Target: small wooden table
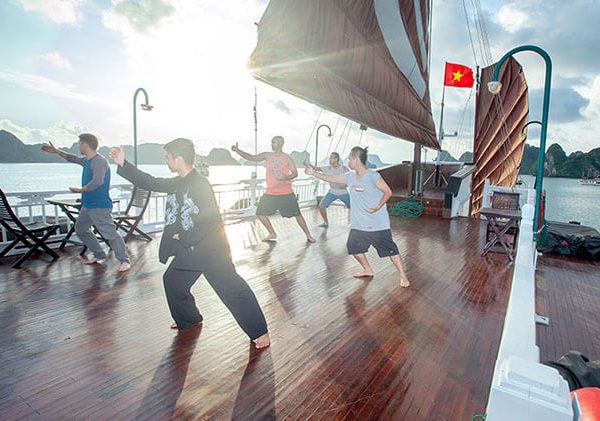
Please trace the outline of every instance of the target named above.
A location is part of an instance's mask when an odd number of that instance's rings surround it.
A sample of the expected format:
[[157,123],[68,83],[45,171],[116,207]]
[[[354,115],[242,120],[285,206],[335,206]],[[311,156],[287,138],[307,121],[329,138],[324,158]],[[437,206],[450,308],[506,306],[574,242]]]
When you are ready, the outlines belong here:
[[[70,239],[75,231],[75,227],[77,220],[76,216],[78,215],[82,206],[80,200],[76,199],[47,199],[46,201],[50,204],[59,206],[72,223],[70,230],[60,244],[59,249],[63,249],[67,243],[78,245],[82,245],[83,249],[80,255],[82,255],[86,252],[87,248],[85,245],[80,242]],[[106,240],[102,237],[100,233],[96,232],[96,234],[100,240],[106,242]],[[113,199],[112,202],[115,203],[119,201],[117,198],[117,200]]]
[[511,227],[517,227],[518,222],[521,220],[521,210],[511,210],[492,208],[482,208],[479,213],[486,217],[494,233],[494,237],[486,244],[481,255],[482,256],[486,255],[495,244],[499,242],[502,246],[509,260],[513,262],[513,246],[504,239],[504,236]]

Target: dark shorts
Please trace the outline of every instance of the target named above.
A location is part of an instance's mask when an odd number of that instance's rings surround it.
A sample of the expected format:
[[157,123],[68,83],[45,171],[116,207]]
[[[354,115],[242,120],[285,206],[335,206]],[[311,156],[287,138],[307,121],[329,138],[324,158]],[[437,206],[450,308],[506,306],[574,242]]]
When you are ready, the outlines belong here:
[[381,257],[386,257],[400,254],[398,248],[392,238],[391,230],[373,231],[363,231],[351,229],[347,242],[348,254],[353,255],[366,253],[371,245],[375,247],[380,258]]
[[278,210],[282,217],[288,218],[300,215],[300,210],[296,196],[293,192],[292,194],[282,195],[276,195],[264,194],[261,198],[257,207],[257,215],[269,216],[274,215]]

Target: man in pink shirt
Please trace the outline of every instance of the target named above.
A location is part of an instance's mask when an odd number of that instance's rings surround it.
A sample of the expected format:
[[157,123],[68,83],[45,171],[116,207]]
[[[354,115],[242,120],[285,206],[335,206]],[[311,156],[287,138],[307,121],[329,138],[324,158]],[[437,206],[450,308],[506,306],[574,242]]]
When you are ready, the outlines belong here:
[[276,241],[277,235],[268,217],[278,212],[285,218],[295,217],[300,227],[306,235],[307,241],[311,243],[315,242],[300,211],[297,198],[292,187],[291,181],[298,176],[297,167],[289,155],[283,152],[284,140],[282,136],[276,136],[271,139],[272,152],[263,152],[255,155],[242,151],[236,143],[231,149],[245,159],[254,162],[266,161],[266,174],[267,190],[260,200],[257,209],[257,216],[270,234],[263,241]]

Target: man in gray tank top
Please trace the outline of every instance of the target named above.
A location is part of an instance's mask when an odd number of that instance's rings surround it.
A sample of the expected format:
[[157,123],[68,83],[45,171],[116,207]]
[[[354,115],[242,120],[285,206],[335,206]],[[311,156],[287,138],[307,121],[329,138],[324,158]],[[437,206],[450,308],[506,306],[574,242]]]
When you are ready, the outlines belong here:
[[347,242],[348,254],[352,255],[361,265],[363,270],[353,275],[357,277],[373,277],[374,273],[365,254],[371,245],[375,247],[379,256],[384,257],[388,256],[400,274],[400,287],[406,287],[410,285],[404,270],[397,246],[392,238],[389,215],[386,206],[387,201],[392,195],[391,189],[376,171],[370,170],[366,167],[367,157],[367,148],[361,148],[357,146],[351,149],[348,163],[351,171],[344,175],[328,175],[307,166],[306,173],[331,183],[344,183],[348,185],[351,207],[351,230]]
[[[327,209],[334,201],[339,200],[345,204],[346,208],[350,208],[350,197],[348,193],[346,184],[330,183],[330,187],[327,193],[321,200],[319,204],[319,211],[324,221],[319,227],[327,228],[329,224],[327,212]],[[349,172],[348,168],[340,162],[340,155],[336,152],[331,152],[329,159],[329,166],[325,167],[316,167],[305,161],[304,163],[305,167],[309,167],[319,172],[329,175],[344,175]]]

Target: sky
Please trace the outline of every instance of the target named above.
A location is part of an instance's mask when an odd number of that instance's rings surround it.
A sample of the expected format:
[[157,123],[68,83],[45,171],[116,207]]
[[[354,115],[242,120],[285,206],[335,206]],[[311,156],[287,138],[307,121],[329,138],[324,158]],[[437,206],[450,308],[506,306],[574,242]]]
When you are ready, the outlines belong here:
[[[256,25],[269,2],[259,0],[1,0],[0,7],[0,127],[11,132],[27,143],[52,141],[61,146],[72,145],[80,132],[98,133],[103,145],[133,144],[133,95],[138,87],[146,88],[153,111],[137,110],[138,142],[164,143],[178,137],[192,138],[200,154],[238,142],[243,149],[254,150],[254,122],[252,112],[255,88],[258,96],[258,150],[269,149],[271,136],[281,133],[286,139],[286,150],[314,150],[314,136],[308,141],[317,120],[336,129],[332,143],[342,149],[342,132],[345,127],[349,145],[366,145],[385,162],[394,163],[412,158],[413,144],[369,129],[364,132],[344,119],[252,79],[245,65],[256,43]],[[569,2],[550,0],[491,1],[485,0],[437,0],[433,2],[430,92],[434,119],[439,124],[444,61],[475,67],[489,65],[516,46],[533,43],[547,51],[553,60],[551,102],[548,144],[559,143],[568,154],[578,150],[588,151],[600,145],[600,59],[597,44],[600,40],[600,0],[574,0]],[[446,90],[444,132],[459,132],[457,137],[446,137],[443,147],[456,157],[472,149],[474,91],[454,88]],[[540,56],[525,51],[515,56],[523,66],[530,93],[530,120],[541,120],[545,64]],[[528,144],[539,145],[539,130],[529,130]],[[482,48],[481,36],[486,34],[489,48]],[[320,159],[330,148],[320,144]],[[428,150],[427,159],[435,158],[435,151]]]

